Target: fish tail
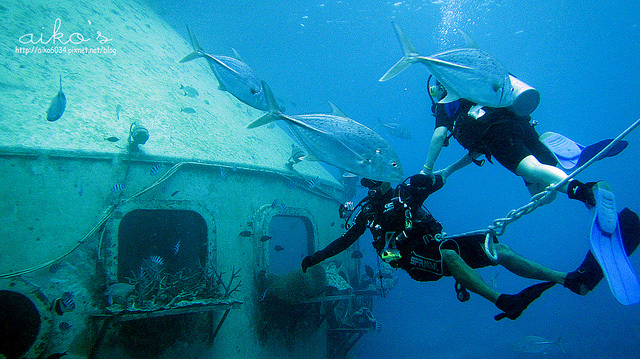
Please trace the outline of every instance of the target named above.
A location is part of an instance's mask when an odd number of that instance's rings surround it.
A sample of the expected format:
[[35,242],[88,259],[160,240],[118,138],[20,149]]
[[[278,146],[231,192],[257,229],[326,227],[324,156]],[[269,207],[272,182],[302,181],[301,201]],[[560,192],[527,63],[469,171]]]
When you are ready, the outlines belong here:
[[187,24],[186,27],[188,32],[191,44],[194,50],[193,52],[187,55],[178,62],[182,63],[190,61],[202,56],[203,51],[197,40],[196,36],[191,31]]
[[179,63],[182,63],[190,61],[195,59],[201,57],[200,53],[197,51],[193,51],[180,60]]
[[390,69],[379,79],[380,83],[388,80],[396,76],[407,68],[416,61],[413,60],[405,56],[401,59]]
[[247,127],[249,129],[261,126],[268,123],[281,119],[281,111],[273,94],[270,88],[266,82],[262,80],[262,86],[264,90],[268,106],[268,112],[256,120],[250,123]]
[[418,56],[417,52],[412,44],[408,38],[397,24],[394,21],[393,24],[395,29],[396,35],[401,45],[404,54],[402,58],[378,80],[382,82],[386,81],[394,77],[407,68],[412,64],[416,62],[416,56]]

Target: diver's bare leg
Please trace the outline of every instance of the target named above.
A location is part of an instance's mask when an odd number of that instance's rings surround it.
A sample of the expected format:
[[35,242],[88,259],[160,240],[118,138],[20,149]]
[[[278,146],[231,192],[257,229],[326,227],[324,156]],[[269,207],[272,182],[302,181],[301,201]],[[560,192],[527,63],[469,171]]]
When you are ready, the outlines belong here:
[[536,262],[530,260],[517,254],[507,246],[503,244],[496,244],[496,249],[498,256],[497,263],[503,266],[516,275],[526,278],[553,282],[563,284],[566,277],[566,273],[549,269]]
[[451,274],[458,282],[462,286],[470,291],[479,295],[495,304],[500,294],[487,285],[480,275],[473,269],[453,250],[442,250],[442,256],[444,264]]

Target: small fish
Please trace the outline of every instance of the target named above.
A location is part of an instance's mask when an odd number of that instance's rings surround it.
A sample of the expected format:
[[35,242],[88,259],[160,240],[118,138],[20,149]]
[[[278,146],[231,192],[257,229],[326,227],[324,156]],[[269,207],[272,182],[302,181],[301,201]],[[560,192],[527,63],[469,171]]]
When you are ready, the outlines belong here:
[[228,174],[226,169],[222,167],[220,167],[219,170],[220,176],[222,179],[226,179],[228,175]]
[[162,257],[158,256],[150,256],[148,259],[150,266],[160,266],[164,265],[164,261]]
[[62,296],[54,301],[52,308],[58,315],[62,315],[66,312],[72,312],[75,308],[75,303],[73,299],[73,293],[69,292],[64,292]]
[[117,120],[121,119],[119,117],[119,116],[123,108],[120,104],[117,104],[115,109]]
[[261,242],[265,242],[271,239],[273,237],[265,235],[261,237],[260,240]]
[[382,122],[378,116],[378,121],[380,126],[384,127],[388,134],[398,138],[407,140],[412,139],[411,131],[407,128],[397,123],[391,123],[393,122],[386,123]]
[[306,156],[306,154],[304,150],[294,144],[291,145],[292,148],[291,155],[289,159],[289,162],[293,163],[297,163],[301,161],[304,156]]
[[210,105],[210,102],[208,100],[204,100],[203,102],[208,105]]
[[150,172],[149,172],[151,176],[155,176],[156,175],[162,170],[163,166],[162,162],[157,164],[151,167]]
[[119,141],[119,138],[115,136],[112,136],[104,138],[104,140],[108,141],[109,142],[115,142]]
[[194,88],[190,86],[187,86],[181,85],[180,89],[184,91],[184,96],[186,96],[194,98],[198,96],[200,96],[199,95],[198,91]]
[[272,202],[271,207],[273,209],[277,208],[279,200],[277,199],[276,199]]
[[54,273],[58,271],[62,266],[63,265],[59,262],[55,262],[49,267],[49,271],[50,273]]
[[61,304],[65,311],[71,311],[76,308],[75,307],[75,303],[73,300],[73,293],[71,292],[64,292],[61,298]]
[[537,336],[526,336],[519,340],[514,346],[514,351],[522,353],[531,353],[533,354],[538,353],[542,354],[547,352],[545,351],[552,345],[557,345],[561,349],[563,353],[565,352],[560,342],[560,338],[556,341],[551,341],[541,337]]
[[195,114],[196,112],[196,110],[194,108],[190,107],[182,107],[181,110],[181,112],[189,114]]
[[123,191],[125,187],[125,185],[121,184],[114,184],[111,189],[112,193],[119,193]]
[[66,322],[61,322],[58,327],[61,331],[65,332],[71,329],[72,325]]
[[240,231],[239,236],[244,237],[249,237],[253,235],[254,234],[250,231],[246,230],[241,232]]
[[351,258],[355,259],[359,259],[363,258],[363,254],[358,250],[356,250],[352,252]]
[[181,240],[178,240],[174,247],[173,248],[173,254],[176,255],[178,254],[180,248]]
[[287,183],[287,188],[290,189],[294,189],[298,188],[298,184],[294,181],[293,180],[289,180]]
[[282,246],[278,245],[277,244],[274,248],[274,249],[276,252],[280,252],[281,251],[285,249]]
[[170,195],[172,197],[179,193],[179,191],[176,191],[174,192]]
[[58,359],[62,357],[67,355],[67,351],[60,353],[55,353],[48,356],[47,359]]
[[317,176],[311,179],[306,181],[309,189],[313,189],[317,187],[317,183],[319,179],[319,176]]
[[67,101],[65,96],[62,90],[61,79],[61,74],[60,77],[60,88],[57,94],[52,100],[47,112],[47,121],[53,122],[59,119],[63,114],[65,110]]
[[367,276],[373,279],[375,276],[374,271],[371,266],[367,265],[365,265],[364,268],[365,268],[365,272]]

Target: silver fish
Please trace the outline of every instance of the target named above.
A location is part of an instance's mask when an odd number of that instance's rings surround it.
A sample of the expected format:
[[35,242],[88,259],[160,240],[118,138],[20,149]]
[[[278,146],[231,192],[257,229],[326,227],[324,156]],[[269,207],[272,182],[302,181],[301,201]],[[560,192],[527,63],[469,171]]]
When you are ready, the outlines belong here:
[[412,138],[411,131],[407,128],[397,123],[389,122],[388,123],[382,122],[379,117],[378,120],[379,124],[386,130],[389,135],[402,139],[408,140]]
[[262,83],[247,64],[237,58],[206,54],[199,44],[195,36],[187,25],[187,28],[194,51],[183,58],[178,62],[182,63],[190,61],[200,57],[204,57],[217,78],[221,90],[228,92],[242,102],[250,106],[259,110],[267,110],[268,106]]
[[447,92],[447,96],[439,102],[446,103],[462,98],[484,106],[497,107],[507,107],[512,105],[516,98],[509,74],[505,67],[487,53],[476,48],[465,48],[455,49],[428,56],[419,55],[400,27],[394,22],[395,31],[403,49],[404,55],[379,81],[386,81],[394,77],[414,63],[419,62],[423,63],[445,88]]
[[278,120],[285,120],[296,137],[306,149],[308,154],[301,159],[321,161],[360,176],[376,180],[394,182],[403,180],[403,173],[399,158],[394,149],[379,135],[367,127],[349,118],[335,115],[321,114],[296,115],[292,116],[284,114],[280,111],[271,91],[264,81],[263,84],[269,105],[269,112],[247,126],[249,128],[254,128]]
[[187,86],[181,85],[180,89],[184,91],[184,96],[192,97],[194,98],[198,96],[200,96],[199,95],[198,91],[194,88],[190,86]]
[[52,100],[47,112],[47,120],[51,122],[58,120],[63,114],[65,110],[67,101],[65,96],[62,90],[61,79],[61,74],[60,76],[60,86],[59,91],[55,97]]
[[514,351],[522,353],[545,353],[549,347],[553,345],[557,345],[561,349],[563,353],[565,352],[560,342],[560,338],[556,341],[551,341],[541,337],[537,336],[525,336],[514,345]]

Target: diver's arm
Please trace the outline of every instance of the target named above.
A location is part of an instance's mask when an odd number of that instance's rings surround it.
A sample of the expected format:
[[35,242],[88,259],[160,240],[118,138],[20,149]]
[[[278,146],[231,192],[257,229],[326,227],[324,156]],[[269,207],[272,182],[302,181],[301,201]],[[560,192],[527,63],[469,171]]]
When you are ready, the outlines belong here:
[[302,262],[302,270],[306,273],[307,268],[311,267],[317,264],[342,252],[348,248],[363,234],[366,229],[366,216],[361,212],[356,219],[355,224],[339,238],[335,240],[325,247],[324,249],[317,251],[313,254],[304,258]]
[[430,145],[426,160],[421,173],[430,177],[433,179],[433,167],[437,159],[446,140],[448,130],[446,126],[440,126],[435,129],[432,136]]
[[480,156],[480,153],[475,153],[469,152],[452,164],[447,167],[435,172],[441,175],[444,183],[446,183],[447,178],[455,172],[465,167],[473,162],[473,160]]

